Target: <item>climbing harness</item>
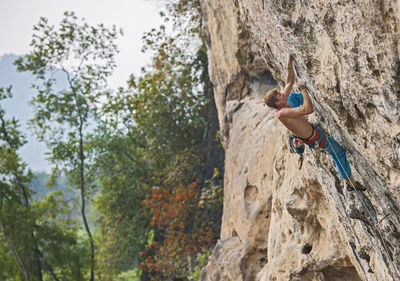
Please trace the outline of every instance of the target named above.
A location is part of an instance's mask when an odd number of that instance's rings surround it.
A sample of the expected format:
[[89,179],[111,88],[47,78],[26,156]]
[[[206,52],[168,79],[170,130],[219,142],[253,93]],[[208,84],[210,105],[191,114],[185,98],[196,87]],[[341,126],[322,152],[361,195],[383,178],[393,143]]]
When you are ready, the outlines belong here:
[[299,155],[299,169],[301,169],[303,164],[305,148],[305,146],[304,142],[296,138],[292,132],[290,132],[289,135],[288,144],[290,152],[291,153],[295,153]]
[[296,145],[294,148],[295,152],[298,154],[303,154],[305,150],[305,146],[304,143],[300,145]]
[[305,150],[305,146],[303,141],[298,139],[291,131],[289,134],[288,144],[291,153],[303,154]]
[[[288,139],[290,151],[292,153],[296,153],[300,155],[300,164],[299,169],[301,169],[303,160],[304,158],[303,154],[305,151],[305,144],[310,145],[314,145],[313,149],[314,153],[314,157],[317,165],[321,164],[320,163],[320,150],[325,146],[326,140],[326,135],[320,127],[315,125],[311,124],[312,128],[312,132],[309,138],[302,138],[295,136],[291,131]],[[321,142],[318,141],[321,136],[320,129],[322,132],[323,137]],[[314,132],[316,132],[315,136],[313,139]]]

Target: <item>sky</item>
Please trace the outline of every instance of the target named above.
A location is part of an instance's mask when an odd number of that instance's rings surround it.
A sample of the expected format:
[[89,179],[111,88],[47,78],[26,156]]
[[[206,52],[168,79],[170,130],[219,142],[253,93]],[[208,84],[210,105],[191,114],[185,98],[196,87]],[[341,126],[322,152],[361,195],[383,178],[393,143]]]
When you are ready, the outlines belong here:
[[85,18],[90,25],[95,25],[102,23],[109,27],[113,25],[123,29],[124,35],[116,42],[119,46],[120,52],[116,57],[116,61],[117,67],[114,71],[114,75],[109,79],[109,86],[114,89],[120,86],[125,86],[130,74],[135,73],[136,75],[140,74],[140,69],[151,61],[148,54],[144,54],[140,51],[142,46],[142,36],[144,32],[149,31],[154,27],[158,27],[162,22],[159,13],[162,7],[162,0],[43,0],[0,0],[0,57],[5,54],[12,53],[17,55],[21,55],[28,52],[32,34],[32,26],[38,22],[41,16],[48,18],[50,24],[58,25],[62,18],[64,11],[74,11],[79,18]]

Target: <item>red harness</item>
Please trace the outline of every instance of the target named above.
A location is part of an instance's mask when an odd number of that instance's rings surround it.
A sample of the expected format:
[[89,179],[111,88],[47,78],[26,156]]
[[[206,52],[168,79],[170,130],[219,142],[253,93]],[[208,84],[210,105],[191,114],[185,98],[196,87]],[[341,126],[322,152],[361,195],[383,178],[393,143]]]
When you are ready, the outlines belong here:
[[[311,135],[309,138],[305,139],[299,137],[295,137],[301,140],[306,144],[310,146],[311,145],[313,144],[321,138],[321,134],[322,136],[322,141],[319,142],[319,147],[322,148],[325,146],[326,138],[325,134],[321,133],[320,132],[312,123],[311,125],[313,130]],[[316,134],[314,138],[312,139],[310,139],[314,133],[315,130]]]

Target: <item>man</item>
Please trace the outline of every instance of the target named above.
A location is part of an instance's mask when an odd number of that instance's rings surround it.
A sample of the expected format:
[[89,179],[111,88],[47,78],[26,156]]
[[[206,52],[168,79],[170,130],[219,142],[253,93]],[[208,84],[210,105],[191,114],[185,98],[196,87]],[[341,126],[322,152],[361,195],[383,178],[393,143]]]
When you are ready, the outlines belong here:
[[346,157],[346,150],[341,146],[331,137],[324,134],[324,132],[306,120],[305,116],[313,113],[313,106],[304,80],[298,83],[301,90],[299,93],[291,93],[295,78],[293,66],[293,61],[291,56],[288,57],[288,71],[286,80],[286,84],[282,92],[275,89],[268,91],[264,99],[264,103],[268,106],[277,110],[277,118],[292,132],[295,137],[297,144],[305,142],[312,150],[317,145],[322,149],[328,151],[332,157],[342,178],[346,180],[347,184],[347,188],[350,192],[353,188],[363,191],[367,189],[354,180]]

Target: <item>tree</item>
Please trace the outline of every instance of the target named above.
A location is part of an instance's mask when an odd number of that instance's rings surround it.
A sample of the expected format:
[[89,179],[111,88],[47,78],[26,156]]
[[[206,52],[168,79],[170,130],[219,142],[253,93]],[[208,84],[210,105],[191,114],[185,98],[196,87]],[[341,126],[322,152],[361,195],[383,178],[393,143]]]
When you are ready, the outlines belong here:
[[[4,241],[8,246],[16,263],[23,274],[25,280],[42,280],[42,272],[40,256],[35,235],[32,226],[29,225],[29,219],[22,221],[15,218],[20,218],[24,216],[30,217],[28,210],[30,206],[29,200],[30,196],[26,183],[30,181],[31,173],[26,170],[26,166],[18,156],[17,151],[26,143],[18,129],[18,122],[14,119],[6,120],[5,115],[5,111],[0,107],[0,157],[1,161],[0,170],[0,174],[2,177],[1,183],[0,206],[0,230]],[[14,240],[16,227],[15,222],[23,226],[32,231],[23,232],[26,240],[32,251],[27,251],[21,248],[19,243]],[[11,96],[11,87],[5,89],[0,87],[0,102],[5,99]],[[30,232],[31,237],[25,235]]]
[[147,195],[141,206],[152,216],[150,224],[152,234],[147,248],[142,254],[142,262],[139,267],[143,269],[142,280],[171,280],[175,277],[185,280],[195,269],[197,255],[209,249],[215,242],[218,236],[222,209],[222,193],[221,178],[218,174],[223,166],[223,150],[215,139],[218,130],[216,109],[213,100],[213,91],[208,75],[208,64],[205,45],[200,33],[200,0],[174,0],[168,2],[168,12],[165,16],[166,21],[173,21],[174,32],[167,32],[164,26],[152,30],[144,36],[145,49],[151,49],[155,53],[151,67],[144,69],[142,77],[133,77],[130,81],[135,111],[134,119],[139,132],[146,140],[145,157],[154,161],[155,169],[151,172],[152,176],[147,183]]
[[[163,26],[158,30],[154,29],[144,36],[145,47],[154,50],[152,65],[144,70],[140,77],[131,76],[128,89],[122,89],[102,108],[104,125],[96,135],[101,136],[97,163],[102,190],[96,205],[101,212],[102,238],[102,280],[112,280],[115,275],[138,265],[143,269],[141,280],[167,280],[173,276],[183,278],[192,272],[196,265],[197,254],[211,247],[219,233],[218,220],[207,217],[212,209],[218,218],[221,213],[221,200],[217,200],[211,205],[202,191],[212,185],[204,181],[213,177],[214,168],[220,169],[223,164],[223,151],[214,138],[218,128],[215,106],[212,102],[212,86],[208,78],[206,49],[199,37],[194,35],[193,29],[188,37],[183,30],[172,36]],[[221,190],[221,184],[215,184],[215,189]],[[222,198],[220,192],[216,192],[218,198]],[[220,182],[220,177],[211,180]],[[211,165],[209,159],[215,159]],[[217,166],[210,166],[217,162]]]
[[67,204],[62,201],[62,192],[54,192],[39,200],[32,199],[35,194],[30,187],[33,175],[18,155],[18,150],[26,143],[18,128],[18,122],[14,119],[6,119],[4,110],[1,106],[1,101],[11,96],[10,89],[0,88],[0,177],[0,227],[2,242],[0,239],[0,258],[2,262],[2,271],[0,275],[0,280],[29,280],[36,281],[45,280],[48,275],[52,276],[53,280],[61,280],[67,276],[72,277],[76,280],[82,280],[81,267],[86,262],[79,258],[80,254],[76,246],[76,230],[72,221],[63,218],[69,211]]
[[[40,140],[45,141],[50,151],[50,159],[56,166],[54,175],[62,171],[68,175],[71,184],[75,186],[80,190],[81,212],[84,228],[87,234],[90,246],[90,280],[94,281],[95,267],[95,243],[86,214],[86,203],[89,193],[95,186],[95,179],[91,169],[94,148],[91,142],[93,130],[99,117],[98,112],[99,105],[108,94],[106,78],[110,75],[115,66],[114,56],[118,51],[115,43],[118,33],[115,26],[108,30],[104,25],[91,26],[82,20],[78,19],[73,12],[65,12],[64,17],[57,29],[48,23],[47,19],[41,18],[38,24],[34,26],[34,32],[31,44],[32,49],[29,54],[17,60],[16,64],[19,71],[28,71],[35,75],[39,82],[33,87],[38,91],[32,102],[35,112],[35,116],[31,123]],[[62,71],[65,75],[67,87],[60,91],[55,90],[54,80],[51,75],[58,71]]]
[[144,200],[145,193],[142,179],[146,178],[150,170],[151,162],[143,157],[145,145],[145,141],[137,132],[133,117],[133,108],[130,93],[120,90],[104,104],[102,123],[95,132],[98,138],[96,145],[96,173],[99,179],[99,184],[101,188],[101,192],[96,200],[96,210],[100,213],[99,218],[100,229],[99,246],[99,261],[101,280],[115,280],[115,276],[122,271],[126,271],[138,265],[140,261],[139,253],[145,249],[149,228],[150,215],[140,211],[140,202]]

